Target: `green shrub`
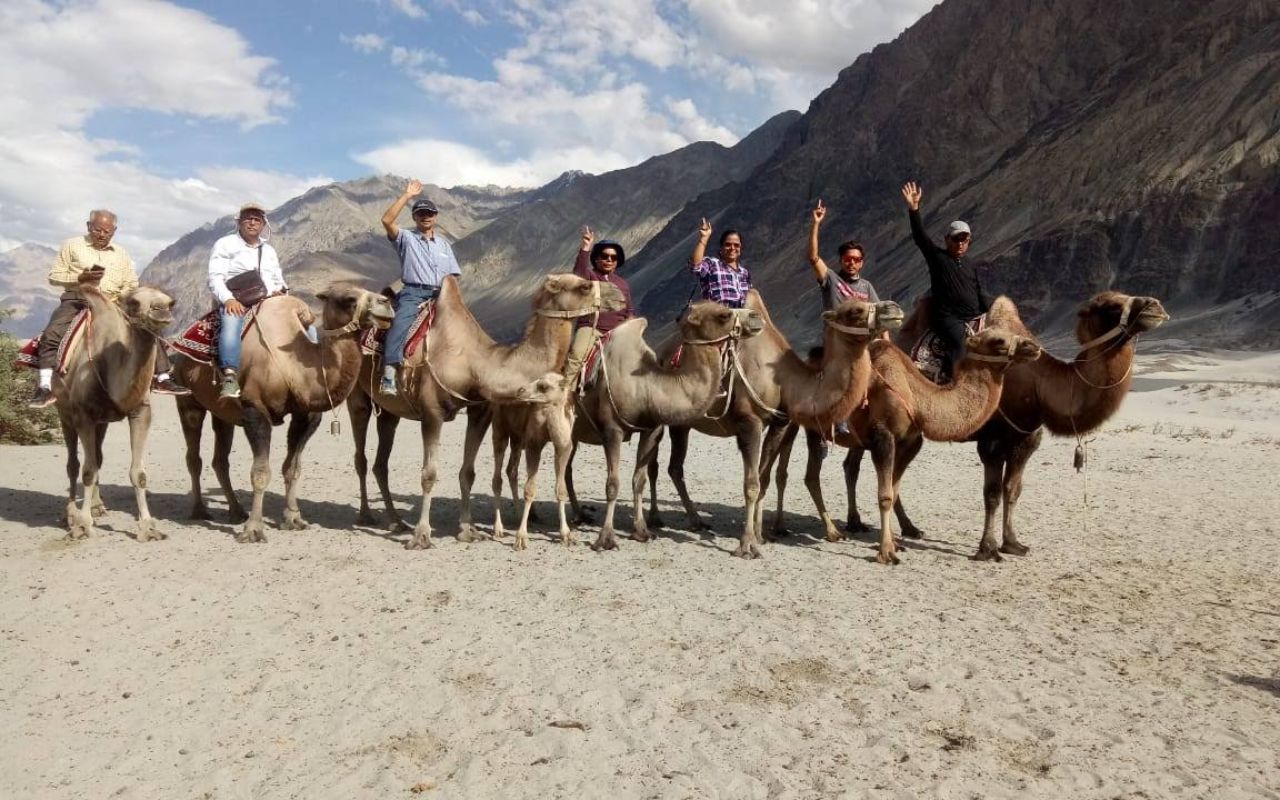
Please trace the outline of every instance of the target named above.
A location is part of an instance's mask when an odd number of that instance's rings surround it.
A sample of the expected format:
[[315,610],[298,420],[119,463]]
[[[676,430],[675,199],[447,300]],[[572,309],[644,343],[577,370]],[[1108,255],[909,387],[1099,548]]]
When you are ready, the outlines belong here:
[[[23,343],[7,332],[0,331],[0,444],[42,444],[54,441],[60,429],[57,413],[53,407],[37,410],[28,408],[26,404],[35,386],[37,376],[34,370],[14,367],[13,363]],[[13,312],[9,309],[0,309],[0,323],[12,316]]]

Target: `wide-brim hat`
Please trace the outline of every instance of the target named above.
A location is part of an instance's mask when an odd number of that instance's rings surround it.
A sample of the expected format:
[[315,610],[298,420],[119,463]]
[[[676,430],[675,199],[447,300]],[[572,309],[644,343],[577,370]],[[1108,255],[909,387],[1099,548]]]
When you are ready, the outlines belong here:
[[592,247],[590,257],[593,264],[602,249],[606,247],[610,247],[616,250],[618,255],[617,267],[621,268],[625,262],[625,252],[623,248],[619,243],[609,240],[604,240],[597,243]]
[[267,214],[267,210],[261,205],[255,202],[248,202],[241,206],[238,213],[238,219],[243,219],[247,212],[255,211],[259,213],[266,219]]

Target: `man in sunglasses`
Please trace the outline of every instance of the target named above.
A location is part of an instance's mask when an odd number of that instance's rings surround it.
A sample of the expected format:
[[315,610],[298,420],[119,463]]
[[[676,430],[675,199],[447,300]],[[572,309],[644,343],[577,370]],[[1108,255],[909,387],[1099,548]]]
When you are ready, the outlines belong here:
[[912,181],[902,187],[902,195],[907,204],[913,240],[924,256],[930,275],[932,301],[930,324],[946,347],[948,356],[943,365],[944,380],[952,380],[955,366],[964,355],[967,335],[966,324],[989,310],[991,302],[981,284],[975,266],[964,260],[971,243],[971,231],[968,223],[958,220],[951,222],[944,240],[945,247],[939,248],[929,238],[921,221],[919,210],[923,192],[919,185]]
[[845,300],[855,299],[868,303],[880,302],[878,296],[870,281],[860,276],[865,262],[865,250],[861,242],[854,240],[847,241],[839,246],[840,268],[838,272],[830,269],[819,253],[819,230],[827,209],[820,198],[811,213],[812,221],[809,240],[808,258],[821,292],[824,310],[831,310]]

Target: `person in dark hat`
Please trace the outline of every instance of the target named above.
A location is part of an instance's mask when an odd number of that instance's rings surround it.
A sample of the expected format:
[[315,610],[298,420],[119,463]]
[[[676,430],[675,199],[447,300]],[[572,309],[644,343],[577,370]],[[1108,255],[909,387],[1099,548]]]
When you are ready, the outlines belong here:
[[403,361],[409,331],[421,305],[438,296],[443,279],[448,275],[461,275],[461,270],[449,242],[436,234],[435,227],[439,212],[437,206],[429,199],[420,197],[412,202],[411,212],[415,226],[413,231],[401,230],[397,224],[397,218],[406,205],[423,191],[421,182],[415,179],[409,181],[402,195],[386,210],[381,220],[388,239],[395,245],[402,267],[402,286],[395,298],[396,313],[386,337],[383,357],[384,371],[379,388],[379,394],[393,396],[398,394],[397,369]]
[[967,335],[966,324],[989,310],[991,302],[981,283],[975,267],[965,259],[972,240],[970,226],[960,219],[951,223],[944,238],[945,247],[935,246],[925,231],[919,212],[923,191],[913,180],[902,187],[902,195],[908,206],[912,238],[924,257],[929,271],[932,297],[930,326],[945,345],[948,355],[942,367],[944,381],[953,379],[955,365],[964,357]]
[[635,315],[628,282],[616,272],[625,264],[625,253],[623,247],[617,242],[606,240],[594,243],[594,235],[589,227],[583,226],[581,236],[581,246],[575,262],[574,274],[585,279],[610,283],[619,289],[626,301],[624,309],[613,311],[601,311],[594,321],[589,317],[580,318],[572,341],[563,372],[566,379],[566,387],[571,391],[575,388],[584,361],[595,345],[605,334]]

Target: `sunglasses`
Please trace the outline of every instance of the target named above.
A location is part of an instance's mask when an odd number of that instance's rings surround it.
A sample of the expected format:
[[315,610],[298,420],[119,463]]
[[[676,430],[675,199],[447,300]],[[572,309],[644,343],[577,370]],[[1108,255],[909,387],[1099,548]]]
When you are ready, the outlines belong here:
[[860,263],[864,261],[864,256],[858,255],[845,255],[844,260]]
[[613,253],[599,253],[596,258],[600,261],[617,261],[618,259],[617,255]]

